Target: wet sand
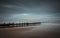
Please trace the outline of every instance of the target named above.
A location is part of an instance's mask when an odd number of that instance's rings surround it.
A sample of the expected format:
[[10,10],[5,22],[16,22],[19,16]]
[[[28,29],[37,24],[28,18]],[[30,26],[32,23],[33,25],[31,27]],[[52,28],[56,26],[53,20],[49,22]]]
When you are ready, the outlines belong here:
[[23,27],[17,27],[5,28],[0,28],[0,38],[60,38],[60,24],[58,23],[42,23],[40,26],[39,24],[35,26]]

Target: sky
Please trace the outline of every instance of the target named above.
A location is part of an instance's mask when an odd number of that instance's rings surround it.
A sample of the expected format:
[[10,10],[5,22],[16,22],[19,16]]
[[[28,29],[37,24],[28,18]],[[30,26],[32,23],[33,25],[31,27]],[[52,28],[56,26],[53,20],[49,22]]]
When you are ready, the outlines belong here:
[[0,23],[2,23],[7,22],[5,23],[12,22],[10,23],[14,22],[18,23],[19,22],[55,22],[60,23],[60,0],[0,0]]

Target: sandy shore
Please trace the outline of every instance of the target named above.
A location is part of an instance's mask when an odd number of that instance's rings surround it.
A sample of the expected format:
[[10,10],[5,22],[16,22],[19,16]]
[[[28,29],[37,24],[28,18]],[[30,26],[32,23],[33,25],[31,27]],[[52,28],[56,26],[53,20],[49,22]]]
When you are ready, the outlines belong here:
[[43,23],[40,25],[33,26],[25,27],[17,27],[5,28],[0,28],[0,38],[60,38],[60,24],[58,23]]

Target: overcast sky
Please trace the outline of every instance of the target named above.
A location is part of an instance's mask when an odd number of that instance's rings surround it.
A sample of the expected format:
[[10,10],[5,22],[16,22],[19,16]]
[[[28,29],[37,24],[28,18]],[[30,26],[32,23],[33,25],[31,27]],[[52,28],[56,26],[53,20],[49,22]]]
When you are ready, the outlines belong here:
[[0,0],[0,23],[5,22],[10,22],[8,21],[13,22],[32,22],[36,21],[45,22],[60,22],[60,1],[58,0]]

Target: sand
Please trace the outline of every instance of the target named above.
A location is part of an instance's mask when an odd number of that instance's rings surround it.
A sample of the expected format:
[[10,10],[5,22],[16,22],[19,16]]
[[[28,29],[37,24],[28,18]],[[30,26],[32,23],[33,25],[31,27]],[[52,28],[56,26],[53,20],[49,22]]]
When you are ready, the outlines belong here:
[[58,23],[42,23],[40,26],[39,24],[35,26],[33,25],[34,26],[24,27],[17,27],[5,28],[0,28],[0,38],[60,38],[60,24]]

